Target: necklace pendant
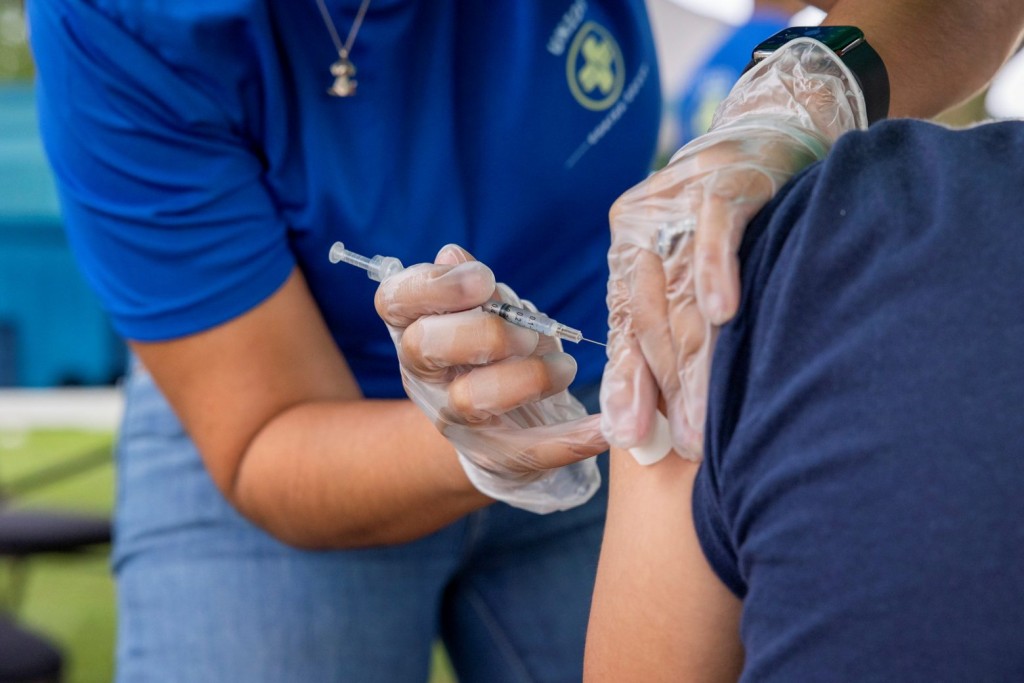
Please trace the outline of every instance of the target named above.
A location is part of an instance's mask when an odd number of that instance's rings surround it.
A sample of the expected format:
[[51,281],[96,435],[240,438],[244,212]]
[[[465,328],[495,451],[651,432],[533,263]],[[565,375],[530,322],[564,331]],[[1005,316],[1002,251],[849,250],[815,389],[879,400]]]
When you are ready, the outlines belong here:
[[356,73],[356,69],[345,53],[339,53],[339,59],[331,65],[330,70],[334,80],[331,86],[327,91],[331,96],[342,98],[349,97],[356,94],[357,82],[354,78]]

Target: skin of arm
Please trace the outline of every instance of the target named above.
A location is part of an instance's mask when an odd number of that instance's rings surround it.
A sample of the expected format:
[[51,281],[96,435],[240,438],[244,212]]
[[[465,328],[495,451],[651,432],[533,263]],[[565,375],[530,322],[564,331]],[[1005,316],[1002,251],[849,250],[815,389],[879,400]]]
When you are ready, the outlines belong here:
[[612,449],[609,506],[588,630],[585,660],[585,679],[588,683],[619,681],[714,683],[737,680],[743,665],[743,653],[739,637],[741,603],[719,580],[707,562],[698,541],[692,520],[691,492],[699,465],[670,454],[653,466],[640,466],[627,452]]
[[862,29],[871,45],[882,57],[889,75],[891,95],[889,117],[930,118],[966,100],[985,86],[1020,43],[1024,30],[1024,4],[1018,0],[950,0],[935,2],[931,0],[838,0],[811,3],[828,12],[824,25],[854,25]]
[[364,400],[353,376],[325,326],[301,275],[295,270],[281,288],[256,308],[215,328],[176,340],[131,345],[164,393],[196,445],[215,484],[238,510],[282,541],[303,548],[346,548],[402,542],[421,537],[492,501],[472,487],[456,459],[454,449],[409,400]]

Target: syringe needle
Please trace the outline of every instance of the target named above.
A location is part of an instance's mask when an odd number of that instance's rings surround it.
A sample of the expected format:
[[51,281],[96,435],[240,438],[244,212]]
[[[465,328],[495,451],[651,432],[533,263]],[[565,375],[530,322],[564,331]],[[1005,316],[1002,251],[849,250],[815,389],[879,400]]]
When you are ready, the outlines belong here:
[[594,340],[586,339],[588,338],[583,337],[580,341],[585,341],[590,343],[604,347],[608,346],[604,343],[598,342]]

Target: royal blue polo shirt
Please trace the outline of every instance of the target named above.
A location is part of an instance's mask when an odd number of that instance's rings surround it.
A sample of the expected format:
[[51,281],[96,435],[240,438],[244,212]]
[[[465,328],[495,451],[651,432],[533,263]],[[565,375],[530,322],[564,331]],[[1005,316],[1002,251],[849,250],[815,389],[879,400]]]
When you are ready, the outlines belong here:
[[[357,95],[343,100],[326,94],[336,53],[315,0],[29,0],[31,42],[38,65],[38,95],[42,136],[57,179],[70,245],[121,334],[133,340],[165,340],[209,329],[251,309],[272,294],[296,266],[302,271],[325,320],[367,397],[403,396],[392,344],[373,307],[374,284],[353,267],[329,265],[326,254],[335,239],[361,254],[397,256],[407,265],[431,260],[442,245],[457,242],[494,269],[496,276],[550,315],[601,340],[606,333],[607,212],[614,199],[648,172],[654,149],[659,108],[658,77],[643,1],[592,0],[475,2],[372,0],[351,52],[359,84]],[[581,382],[597,382],[604,361],[601,348],[574,347]],[[360,0],[327,0],[327,7],[344,40]]]

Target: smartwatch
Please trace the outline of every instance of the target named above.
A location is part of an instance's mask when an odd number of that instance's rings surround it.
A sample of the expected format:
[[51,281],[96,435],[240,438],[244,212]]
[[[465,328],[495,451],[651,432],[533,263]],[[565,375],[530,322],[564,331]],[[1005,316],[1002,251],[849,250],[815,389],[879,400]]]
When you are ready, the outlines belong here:
[[810,38],[823,44],[838,56],[855,76],[864,97],[868,122],[873,123],[887,116],[889,105],[889,81],[887,71],[881,57],[866,41],[863,31],[853,26],[817,26],[813,27],[792,27],[782,30],[756,46],[745,72],[789,42],[798,38]]

